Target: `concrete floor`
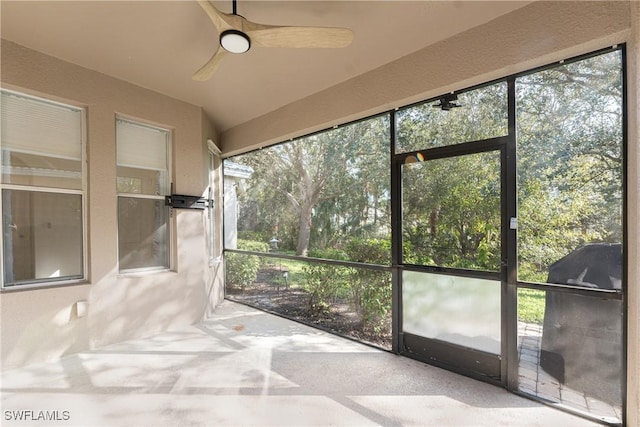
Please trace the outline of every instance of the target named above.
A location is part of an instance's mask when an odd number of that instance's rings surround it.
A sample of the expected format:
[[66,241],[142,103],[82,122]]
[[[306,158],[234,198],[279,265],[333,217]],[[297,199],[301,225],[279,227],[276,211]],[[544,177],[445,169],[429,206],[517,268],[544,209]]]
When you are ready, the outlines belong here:
[[[347,426],[560,426],[564,427],[598,425],[547,406],[522,398],[496,387],[379,350],[225,300],[213,318],[180,331],[166,332],[150,338],[125,342],[63,358],[63,360],[2,372],[2,426],[25,425],[46,426]],[[21,416],[27,421],[15,421]]]

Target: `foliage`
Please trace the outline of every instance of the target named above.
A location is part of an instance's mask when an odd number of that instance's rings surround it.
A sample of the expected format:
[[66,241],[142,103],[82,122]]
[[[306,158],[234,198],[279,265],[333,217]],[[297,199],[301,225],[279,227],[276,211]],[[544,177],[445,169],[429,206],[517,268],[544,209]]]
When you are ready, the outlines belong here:
[[498,152],[489,152],[432,161],[428,163],[412,163],[404,166],[403,175],[403,243],[408,244],[412,251],[407,255],[418,264],[432,264],[450,267],[471,268],[493,271],[498,270],[500,263],[500,158]]
[[247,230],[242,230],[237,233],[239,240],[251,241],[264,243],[269,241],[273,236],[268,236],[265,232],[261,231]]
[[310,292],[309,305],[310,315],[315,316],[329,313],[331,305],[336,299],[341,288],[344,288],[346,281],[345,269],[341,267],[327,264],[317,263],[310,263],[303,268],[304,286]]
[[295,250],[296,254],[306,256],[310,250],[342,246],[350,237],[389,237],[390,223],[389,120],[388,116],[380,116],[261,150],[257,153],[252,153],[235,157],[229,160],[251,166],[255,171],[248,183],[250,190],[239,195],[240,208],[238,229],[258,232],[265,236],[278,236],[283,250]]
[[237,253],[228,253],[225,254],[226,280],[227,286],[236,287],[243,289],[247,286],[255,282],[260,265],[260,259],[256,256]]
[[[236,286],[242,289],[254,282],[257,278],[257,274],[262,262],[263,257],[230,252],[225,253],[226,273],[226,283],[231,286]],[[239,249],[251,251],[260,251],[264,252],[268,250],[268,244],[263,242],[238,239],[237,244]]]
[[436,107],[440,104],[440,100],[406,108],[397,112],[397,152],[408,152],[436,147],[491,138],[506,135],[508,130],[507,111],[507,83],[499,83],[459,94],[457,104],[463,108],[454,108],[446,111]]
[[[622,77],[620,53],[616,51],[516,78],[517,229],[518,281],[546,282],[550,265],[584,243],[622,241],[623,154],[622,133]],[[239,193],[239,235],[262,244],[241,249],[266,251],[268,239],[277,235],[281,249],[304,256],[385,265],[391,264],[390,235],[390,116],[379,116],[229,159],[252,167],[255,172],[246,184],[252,190]],[[502,203],[504,159],[499,150],[425,160],[428,149],[508,135],[506,83],[498,83],[459,94],[460,107],[444,112],[433,102],[403,108],[396,113],[397,153],[424,150],[410,155],[400,167],[402,256],[404,263],[490,271],[499,271],[502,264]],[[309,262],[301,274],[310,293],[310,310],[316,314],[325,313],[336,298],[348,296],[367,328],[378,328],[389,313],[391,290],[388,273]],[[539,295],[522,291],[523,316],[537,322],[544,310]],[[240,263],[246,274],[232,283],[247,283],[255,273],[253,267]],[[227,264],[233,266],[233,253]]]
[[546,282],[548,266],[586,242],[622,242],[622,78],[619,52],[614,52],[523,77],[517,80],[518,126],[518,202],[519,214],[518,247],[520,280]]
[[332,248],[327,248],[323,249],[314,249],[309,251],[308,256],[315,258],[336,260],[340,260],[344,261],[349,259],[347,254],[343,250]]
[[[496,271],[500,268],[501,212],[501,161],[499,152],[487,152],[432,160],[424,162],[424,155],[409,158],[402,167],[402,217],[403,263]],[[421,150],[507,135],[508,130],[507,83],[499,83],[465,92],[459,95],[458,104],[462,107],[446,111],[436,107],[440,101],[421,104],[401,110],[398,114],[398,146],[401,151]]]
[[351,261],[363,263],[385,265],[389,263],[389,255],[391,251],[391,244],[389,240],[383,239],[369,239],[355,238],[348,241],[345,250],[347,256]]
[[[356,311],[359,315],[364,329],[370,329],[376,332],[380,332],[391,312],[392,289],[391,278],[389,272],[351,268],[350,281],[351,301]],[[346,251],[351,260],[364,263],[385,265],[388,261],[390,250],[390,241],[380,239],[353,239],[348,243]]]
[[[387,272],[317,263],[310,263],[303,268],[305,288],[311,293],[309,305],[311,315],[327,314],[336,298],[346,299],[360,317],[362,329],[369,329],[375,331],[381,331],[391,311],[391,287],[390,274]],[[310,251],[311,256],[325,259],[348,260],[365,263],[378,264],[384,264],[388,261],[390,249],[390,241],[381,239],[351,239],[344,251],[332,249]]]
[[238,239],[237,242],[237,248],[241,250],[251,251],[258,252],[264,252],[268,251],[269,247],[268,243],[262,241],[258,241]]

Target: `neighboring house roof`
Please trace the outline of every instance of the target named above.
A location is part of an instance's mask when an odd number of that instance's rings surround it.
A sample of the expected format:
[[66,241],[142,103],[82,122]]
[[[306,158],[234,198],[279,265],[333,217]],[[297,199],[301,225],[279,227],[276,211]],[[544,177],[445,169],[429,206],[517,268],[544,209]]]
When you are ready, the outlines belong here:
[[243,179],[247,179],[250,178],[254,171],[251,167],[237,163],[226,160],[224,164],[223,172],[225,177],[231,177]]

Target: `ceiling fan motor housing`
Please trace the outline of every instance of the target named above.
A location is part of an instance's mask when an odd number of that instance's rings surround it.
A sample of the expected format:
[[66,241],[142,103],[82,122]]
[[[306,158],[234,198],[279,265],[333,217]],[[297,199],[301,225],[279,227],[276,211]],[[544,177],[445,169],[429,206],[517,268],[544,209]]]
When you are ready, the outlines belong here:
[[220,36],[220,45],[227,51],[231,53],[241,54],[246,52],[250,49],[251,43],[250,38],[243,32],[238,30],[232,29],[228,29],[230,30],[223,31]]

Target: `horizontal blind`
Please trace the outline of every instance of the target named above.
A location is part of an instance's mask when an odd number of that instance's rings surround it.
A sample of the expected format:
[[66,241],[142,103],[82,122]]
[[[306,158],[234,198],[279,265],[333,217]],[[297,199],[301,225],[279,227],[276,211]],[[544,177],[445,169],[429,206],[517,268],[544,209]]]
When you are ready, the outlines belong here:
[[164,171],[168,169],[167,160],[167,155],[169,136],[168,131],[131,122],[121,119],[117,119],[117,165],[135,168],[158,170]]
[[7,150],[45,156],[75,160],[81,160],[82,146],[82,110],[77,108],[53,103],[38,99],[16,94],[2,90],[0,98],[0,144],[3,150]]

